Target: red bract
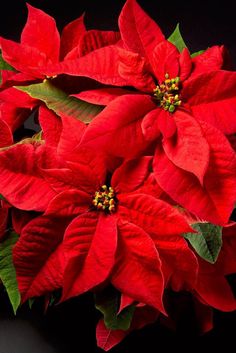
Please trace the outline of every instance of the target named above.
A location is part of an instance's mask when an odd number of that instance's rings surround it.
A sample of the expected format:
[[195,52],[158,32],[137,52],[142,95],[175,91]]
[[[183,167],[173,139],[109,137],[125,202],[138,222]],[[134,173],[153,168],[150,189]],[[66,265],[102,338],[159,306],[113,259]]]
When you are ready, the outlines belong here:
[[24,75],[16,73],[11,79],[13,81],[26,81],[38,78],[41,79],[46,77],[56,75],[55,72],[51,75],[47,67],[49,66],[53,67],[62,60],[69,63],[73,59],[82,56],[91,51],[103,46],[117,42],[120,37],[117,32],[107,31],[108,32],[92,30],[87,32],[83,22],[83,16],[68,24],[64,29],[62,33],[61,38],[57,29],[55,21],[53,18],[42,11],[28,4],[28,18],[25,26],[21,34],[21,39],[20,43],[1,38],[0,43],[3,59]]
[[5,202],[2,200],[0,200],[0,242],[5,237],[7,229],[8,216],[9,212],[9,205]]
[[[42,156],[44,149],[42,145],[20,144],[12,147],[4,151],[0,154],[0,169],[1,177],[0,186],[1,192],[10,204],[18,208],[26,210],[44,211],[49,202],[56,194],[55,190],[45,181],[40,171],[39,167],[41,164],[50,163],[52,166],[52,160],[47,159],[47,162]],[[14,159],[14,165],[12,162]]]

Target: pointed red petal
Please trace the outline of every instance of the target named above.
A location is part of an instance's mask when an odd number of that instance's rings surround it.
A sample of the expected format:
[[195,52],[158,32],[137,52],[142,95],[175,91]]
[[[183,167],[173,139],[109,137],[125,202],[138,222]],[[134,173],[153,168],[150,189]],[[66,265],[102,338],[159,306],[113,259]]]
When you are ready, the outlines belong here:
[[126,219],[131,222],[137,225],[150,235],[151,235],[156,242],[161,241],[161,239],[168,241],[168,237],[175,235],[181,235],[186,232],[191,232],[192,228],[188,224],[183,216],[173,207],[166,202],[159,200],[154,197],[147,194],[123,194],[119,196],[119,205],[122,218]]
[[64,218],[72,218],[82,213],[87,212],[91,202],[91,195],[79,190],[72,189],[70,190],[66,190],[55,196],[48,206],[45,212],[45,215],[49,216],[53,216]]
[[142,194],[147,194],[151,196],[153,196],[157,199],[165,200],[163,198],[164,192],[157,183],[153,172],[151,172],[148,177],[146,181],[144,183],[139,189],[138,192],[140,192]]
[[223,276],[213,272],[209,275],[205,275],[203,274],[199,276],[199,279],[196,287],[196,291],[205,302],[212,307],[222,311],[232,311],[236,310],[236,300],[229,285],[227,281]]
[[127,82],[127,85],[132,86],[139,90],[149,93],[153,93],[153,91],[156,86],[153,78],[149,69],[147,60],[139,54],[128,51],[118,47],[119,55],[119,68],[118,68],[120,76]]
[[165,39],[164,36],[159,27],[142,9],[135,0],[127,0],[120,14],[119,19],[119,26],[121,34],[122,39],[126,48],[143,56],[146,56],[149,60],[156,45]]
[[188,78],[191,72],[192,66],[192,60],[189,52],[187,48],[184,48],[179,57],[179,75],[181,82],[182,82]]
[[116,99],[112,102],[91,122],[86,130],[81,143],[83,145],[89,145],[94,147],[99,146],[100,150],[105,148],[110,153],[120,157],[133,158],[147,147],[148,143],[145,139],[141,127],[141,121],[142,117],[156,107],[149,96],[139,95],[126,95]]
[[[97,49],[110,45],[117,43],[120,39],[120,34],[119,32],[111,31],[89,30],[82,36],[79,47],[80,51],[80,56],[83,56]],[[69,55],[71,60],[71,55]]]
[[190,114],[182,110],[177,110],[172,117],[175,121],[177,129],[176,134],[172,139],[163,139],[163,148],[167,156],[176,166],[192,173],[196,175],[202,185],[203,185],[203,179],[207,169],[209,162],[209,146],[205,138],[200,125],[198,123]]
[[192,59],[193,63],[193,70],[191,74],[191,78],[200,74],[211,71],[219,70],[222,68],[224,61],[224,50],[225,50],[223,46],[214,46],[209,48],[201,54]]
[[162,300],[164,288],[164,282],[161,270],[161,264],[158,253],[152,240],[146,232],[134,224],[126,222],[120,222],[118,225],[119,237],[116,266],[112,274],[111,280],[114,286],[120,291],[135,299],[135,300],[149,305],[164,313],[165,311]]
[[139,227],[143,229],[152,239],[155,244],[162,264],[162,271],[166,282],[170,280],[171,285],[174,290],[179,290],[192,288],[195,283],[198,266],[195,256],[188,247],[187,242],[183,239],[182,234],[186,232],[191,232],[192,230],[181,214],[176,209],[164,201],[158,200],[149,195],[141,194],[137,194],[135,195],[119,195],[119,205],[122,218],[137,225]]
[[11,88],[4,89],[4,90],[0,92],[0,100],[4,102],[9,103],[17,107],[25,109],[29,108],[29,109],[33,108],[36,104],[37,101],[29,96],[28,94],[17,89],[13,87],[9,87]]
[[232,134],[236,132],[236,123],[235,114],[236,110],[235,106],[236,100],[235,96],[236,94],[236,73],[227,71],[213,71],[213,72],[201,74],[194,78],[190,79],[183,83],[183,88],[181,94],[182,100],[190,105],[193,114],[197,119],[206,121],[207,123],[211,124],[220,130],[225,134]]
[[154,172],[158,183],[172,198],[191,212],[195,213],[199,217],[216,224],[220,224],[224,225],[228,220],[234,207],[236,187],[236,165],[235,154],[226,138],[216,129],[202,121],[201,125],[210,149],[210,163],[204,179],[204,189],[200,184],[194,175],[183,170],[175,166],[165,155],[160,149],[157,149],[153,164]]
[[119,58],[118,51],[117,47],[110,45],[96,50],[84,56],[77,59],[70,60],[66,60],[62,62],[57,65],[48,65],[48,67],[44,69],[44,74],[51,76],[64,73],[65,74],[77,76],[83,76],[91,78],[99,82],[106,84],[118,86],[126,86],[127,82],[119,75],[118,67],[119,63]]
[[64,192],[55,197],[49,205],[44,215],[37,217],[26,225],[22,230],[20,238],[15,247],[13,253],[19,287],[24,302],[27,298],[42,295],[62,287],[63,279],[63,275],[65,264],[65,257],[64,250],[62,246],[62,240],[66,229],[73,218],[80,213],[86,211],[87,207],[86,202],[86,195],[73,189],[73,192]]
[[190,291],[195,288],[198,272],[198,263],[197,259],[195,255],[189,247],[187,242],[182,236],[174,235],[174,234],[167,237],[159,235],[161,236],[155,241],[159,254],[161,260],[163,265],[163,274],[169,287],[176,291],[176,292],[184,290]]
[[153,141],[155,140],[160,136],[161,132],[159,128],[158,117],[158,115],[162,112],[161,109],[154,109],[145,115],[145,116],[142,121],[141,128],[142,126],[142,131],[147,141]]
[[113,216],[91,212],[77,217],[67,229],[64,241],[64,248],[68,261],[65,271],[64,277],[63,294],[62,300],[81,294],[93,288],[102,283],[107,279],[114,264],[115,258],[115,254],[117,243],[117,227],[115,219]]
[[81,40],[81,39],[86,32],[86,29],[84,23],[84,13],[83,15],[66,25],[63,30],[61,36],[60,57],[62,61],[74,48],[78,46]]
[[60,244],[62,240],[64,231],[67,225],[68,221],[66,222],[61,218],[42,216],[40,216],[30,222],[23,230],[19,239],[13,251],[14,264],[16,269],[17,279],[22,298],[22,302],[26,301],[28,298],[42,295],[55,290],[62,286],[62,278],[64,263],[64,255]]
[[4,120],[0,119],[0,148],[4,147],[11,146],[13,142],[13,138],[11,130],[7,123]]
[[175,119],[174,119],[172,114],[162,109],[159,109],[159,113],[157,119],[157,126],[160,131],[165,139],[168,139],[172,137],[175,133],[177,128],[176,125]]
[[180,55],[177,49],[173,44],[166,40],[158,44],[153,51],[152,66],[154,73],[160,84],[161,83],[165,80],[165,74],[168,73],[170,78],[174,78],[178,76],[179,72],[179,59]]
[[129,94],[132,92],[131,91],[121,88],[112,87],[110,88],[104,88],[91,90],[87,91],[83,91],[77,94],[73,94],[72,96],[76,97],[89,103],[103,105],[105,106],[112,102],[112,101],[120,96]]
[[30,84],[34,82],[35,80],[36,79],[32,76],[27,74],[19,73],[12,71],[3,70],[1,74],[2,78],[1,89],[3,89],[14,86],[24,83],[25,84]]
[[142,185],[144,181],[147,177],[150,171],[151,157],[146,156],[139,159],[130,160],[125,162],[118,168],[116,170],[113,175],[111,182],[112,187],[115,188],[116,192],[123,193],[131,192],[135,190]]
[[97,343],[98,347],[99,347],[105,351],[108,351],[123,340],[129,333],[129,331],[119,330],[114,330],[108,329],[105,325],[103,320],[101,318],[98,323],[96,329],[96,335]]
[[11,204],[20,209],[42,211],[45,209],[49,202],[56,194],[55,192],[45,180],[40,173],[38,165],[38,162],[41,157],[41,147],[34,146],[30,144],[18,144],[7,150],[1,152],[0,157],[0,172],[1,176],[0,181],[0,186],[1,192],[4,196]]
[[33,47],[26,45],[20,44],[10,40],[2,39],[1,40],[2,55],[4,60],[16,69],[21,72],[27,74],[36,78],[43,78],[44,76],[40,68],[48,65],[48,59],[44,53]]
[[131,297],[125,294],[121,294],[120,303],[119,310],[117,314],[121,313],[122,311],[123,310],[129,306],[134,304],[135,302],[135,300]]
[[120,37],[120,36],[119,32],[107,31],[94,30],[90,30],[86,32],[81,36],[81,37],[78,45],[67,54],[64,59],[65,61],[70,60],[76,59],[80,57],[84,56],[100,48],[114,44],[115,44],[119,41]]
[[[61,192],[65,190],[69,190],[73,189],[82,190],[86,192],[92,196],[106,181],[106,176],[107,172],[105,164],[103,155],[98,154],[94,155],[94,151],[90,150],[83,149],[79,149],[77,152],[76,149],[74,155],[70,154],[67,154],[66,159],[69,161],[66,161],[64,165],[60,165],[50,166],[46,166],[41,168],[41,173],[54,190]],[[61,159],[65,158],[63,155]]]
[[51,110],[42,105],[41,105],[39,109],[39,122],[43,132],[43,138],[45,141],[46,145],[53,147],[57,147],[58,143],[60,139],[62,127],[62,123],[60,117],[59,117]]
[[36,49],[40,52],[45,54],[47,58],[56,63],[59,59],[60,37],[56,25],[55,20],[50,16],[41,10],[34,7],[27,3],[28,13],[28,17],[27,22],[22,32],[21,37],[21,43],[25,46],[31,47]]
[[85,131],[86,127],[84,123],[79,120],[72,117],[61,114],[61,119],[62,127],[61,134],[59,140],[57,151],[59,155],[67,157],[79,144]]

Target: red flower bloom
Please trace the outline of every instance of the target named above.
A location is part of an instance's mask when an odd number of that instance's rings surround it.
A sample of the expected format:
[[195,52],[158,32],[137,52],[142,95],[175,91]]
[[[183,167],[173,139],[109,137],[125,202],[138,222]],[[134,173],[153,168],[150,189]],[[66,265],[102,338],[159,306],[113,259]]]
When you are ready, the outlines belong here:
[[[5,188],[8,200],[24,209],[42,210],[48,205],[45,213],[29,222],[23,229],[19,240],[14,249],[14,258],[19,286],[23,301],[30,297],[44,294],[63,286],[63,299],[78,295],[110,280],[116,288],[134,299],[164,311],[162,300],[163,291],[166,285],[182,288],[193,288],[197,269],[196,258],[181,235],[182,233],[192,231],[182,215],[170,205],[148,194],[148,183],[145,183],[145,189],[140,189],[149,172],[150,157],[144,157],[137,161],[126,161],[114,172],[108,187],[107,173],[102,156],[95,155],[93,151],[79,150],[75,153],[67,154],[66,160],[62,161],[57,159],[52,149],[23,144],[15,146],[1,154],[1,173],[6,173],[3,179],[11,187]],[[14,172],[6,171],[7,159],[24,154],[24,164],[20,163],[21,167],[14,165]]]
[[68,63],[73,59],[84,55],[91,51],[103,46],[117,42],[120,37],[117,32],[107,31],[95,31],[97,30],[86,31],[83,21],[83,16],[68,24],[64,29],[60,38],[54,19],[42,11],[28,4],[28,18],[25,26],[21,34],[21,42],[17,43],[11,40],[1,38],[0,44],[4,60],[24,75],[16,73],[10,80],[17,81],[26,81],[38,78],[42,80],[45,76],[55,76],[55,72],[51,75],[47,69],[48,65],[53,66],[63,60]]

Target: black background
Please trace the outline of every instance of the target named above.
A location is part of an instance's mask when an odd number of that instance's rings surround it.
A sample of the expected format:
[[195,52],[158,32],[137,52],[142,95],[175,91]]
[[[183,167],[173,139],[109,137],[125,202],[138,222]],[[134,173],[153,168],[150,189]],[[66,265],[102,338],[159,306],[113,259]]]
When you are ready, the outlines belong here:
[[[85,295],[49,309],[48,314],[43,314],[43,306],[40,301],[34,305],[31,312],[25,304],[19,311],[17,317],[12,314],[6,296],[2,292],[0,300],[0,353],[97,353],[102,351],[96,347],[95,336],[95,325],[97,318],[91,295]],[[235,0],[213,1],[206,0],[194,1],[179,0],[174,1],[142,0],[138,1],[147,13],[151,15],[158,23],[167,37],[172,33],[178,21],[185,41],[191,52],[201,50],[213,45],[226,45],[233,59],[234,69],[236,65],[236,23]],[[191,322],[191,311],[187,315],[190,323],[188,329],[184,326],[175,333],[159,324],[152,325],[140,331],[132,333],[124,342],[110,352],[115,353],[132,353],[138,351],[147,353],[168,351],[173,350],[190,352],[200,350],[204,352],[206,348],[212,351],[218,348],[219,344],[223,343],[225,352],[229,351],[231,343],[235,348],[236,318],[236,313],[222,313],[215,311],[214,316],[215,326],[214,330],[203,336],[196,335]],[[117,17],[125,1],[111,0],[107,2],[100,0],[83,0],[28,0],[31,5],[38,7],[53,16],[56,20],[59,30],[66,24],[86,11],[85,21],[88,28],[109,29],[117,29]],[[10,39],[19,40],[20,34],[27,17],[26,1],[21,0],[5,0],[3,9],[1,3],[0,26],[0,35]]]

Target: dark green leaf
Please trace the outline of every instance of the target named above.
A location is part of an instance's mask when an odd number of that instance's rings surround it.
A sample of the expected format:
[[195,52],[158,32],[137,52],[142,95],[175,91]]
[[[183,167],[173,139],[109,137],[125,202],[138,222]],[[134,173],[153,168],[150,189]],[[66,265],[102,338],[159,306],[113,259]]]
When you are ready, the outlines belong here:
[[68,96],[65,92],[54,86],[50,80],[44,80],[44,82],[38,84],[34,84],[27,86],[16,86],[14,87],[29,94],[33,98],[38,99],[44,102],[47,106],[50,109],[60,116],[60,114],[65,114],[72,117],[77,119],[85,123],[89,123],[96,115],[102,111],[103,107],[97,105],[91,104],[76,98]]
[[179,51],[180,52],[182,52],[184,48],[188,48],[187,47],[180,32],[179,25],[179,23],[178,23],[173,33],[172,33],[168,39],[168,41],[175,45]]
[[12,250],[14,246],[18,239],[18,235],[12,231],[4,241],[0,243],[0,278],[3,283],[4,287],[5,287],[15,315],[21,301],[21,299],[16,278],[16,274],[12,258]]
[[205,52],[205,50],[200,50],[200,51],[192,53],[191,56],[191,58],[193,58]]
[[2,194],[0,194],[0,200],[6,200]]
[[134,305],[129,306],[123,310],[118,314],[120,299],[120,295],[118,291],[111,287],[109,287],[95,296],[95,307],[103,314],[104,318],[104,322],[107,329],[116,330],[129,330],[135,309]]
[[4,59],[3,59],[1,51],[0,52],[0,70],[5,70],[16,71],[14,68],[4,61]]
[[29,308],[32,309],[32,307],[35,301],[35,298],[29,298],[28,301]]
[[195,223],[190,226],[199,233],[187,233],[183,234],[185,238],[189,240],[190,243],[200,257],[209,262],[213,264],[216,262],[222,246],[222,227],[220,226],[214,225],[210,223]]

